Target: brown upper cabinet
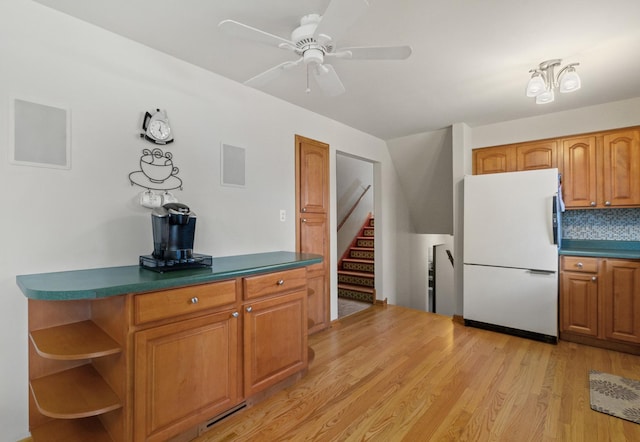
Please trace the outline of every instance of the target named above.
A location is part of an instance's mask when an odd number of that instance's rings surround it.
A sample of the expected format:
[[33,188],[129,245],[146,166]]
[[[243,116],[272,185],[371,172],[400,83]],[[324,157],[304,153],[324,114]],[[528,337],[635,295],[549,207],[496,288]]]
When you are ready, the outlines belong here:
[[562,174],[563,196],[566,208],[572,209],[620,207],[640,207],[640,127],[634,127],[561,138],[483,148],[473,150],[473,174],[480,174],[530,170],[557,167]]
[[556,140],[539,141],[477,149],[473,149],[473,171],[474,175],[541,169],[557,167],[558,161],[558,149]]
[[493,147],[473,150],[473,175],[511,172],[516,170],[516,161],[515,150],[510,146],[499,146]]
[[579,137],[562,140],[563,160],[563,176],[562,181],[563,193],[563,197],[566,207],[581,208],[592,207],[596,207],[596,136],[589,136],[587,137]]
[[629,206],[640,205],[640,130],[628,130],[603,134],[602,164],[603,168],[603,195],[600,202],[605,206]]
[[516,170],[520,171],[553,168],[558,167],[558,149],[556,140],[547,140],[545,141],[535,142],[520,144],[515,146],[516,154]]

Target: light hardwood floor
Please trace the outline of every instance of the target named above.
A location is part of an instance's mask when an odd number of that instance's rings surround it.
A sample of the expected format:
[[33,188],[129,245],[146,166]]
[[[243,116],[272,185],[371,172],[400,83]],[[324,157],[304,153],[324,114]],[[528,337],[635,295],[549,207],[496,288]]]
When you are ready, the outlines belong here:
[[200,442],[225,441],[357,441],[364,440],[387,441],[640,441],[640,425],[593,411],[589,408],[588,371],[594,369],[640,380],[640,357],[566,342],[553,345],[466,327],[446,317],[395,306],[375,306],[333,324],[332,328],[308,338],[316,356],[306,376],[293,386],[252,407],[241,411],[214,426],[196,440]]

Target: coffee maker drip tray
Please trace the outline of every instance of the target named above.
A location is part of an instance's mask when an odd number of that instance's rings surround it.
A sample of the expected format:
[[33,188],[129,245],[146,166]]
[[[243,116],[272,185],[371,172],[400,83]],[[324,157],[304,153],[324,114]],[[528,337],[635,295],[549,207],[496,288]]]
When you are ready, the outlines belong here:
[[177,259],[160,259],[156,258],[152,255],[141,255],[139,258],[139,262],[141,267],[154,271],[162,273],[168,271],[196,268],[204,268],[212,266],[212,256],[193,253],[191,258]]

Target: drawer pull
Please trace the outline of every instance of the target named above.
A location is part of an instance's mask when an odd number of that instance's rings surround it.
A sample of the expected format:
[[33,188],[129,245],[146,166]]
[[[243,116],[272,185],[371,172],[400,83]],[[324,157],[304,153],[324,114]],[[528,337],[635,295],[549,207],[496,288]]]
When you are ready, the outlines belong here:
[[231,315],[232,317],[237,318],[239,317],[239,313],[236,311],[237,312],[233,312]]
[[246,308],[246,311],[250,313],[252,311],[252,307],[250,306]]
[[284,284],[284,280],[282,279],[281,279],[277,281],[277,286],[278,284],[280,286]]
[[591,201],[590,204],[590,206],[594,207],[596,206],[596,202],[595,201]]
[[193,304],[197,304],[199,301],[198,297],[192,297],[190,301],[192,305]]
[[583,264],[582,262],[578,262],[577,264],[576,262],[576,266],[579,268],[583,268]]
[[611,202],[609,201],[605,201],[605,206],[610,206],[611,204]]

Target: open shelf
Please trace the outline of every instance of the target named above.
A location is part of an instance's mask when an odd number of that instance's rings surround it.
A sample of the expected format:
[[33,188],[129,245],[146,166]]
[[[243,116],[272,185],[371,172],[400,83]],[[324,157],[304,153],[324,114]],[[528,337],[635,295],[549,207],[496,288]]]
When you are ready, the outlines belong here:
[[54,420],[35,428],[31,429],[31,435],[33,442],[113,442],[97,417],[69,420]]
[[121,346],[108,335],[93,322],[89,320],[32,331],[30,337],[38,354],[46,359],[67,360],[74,360],[100,357],[121,352]]
[[32,380],[30,386],[35,403],[40,413],[49,417],[65,419],[73,419],[99,415],[122,407],[120,399],[107,384],[100,375],[89,363],[75,368]]

